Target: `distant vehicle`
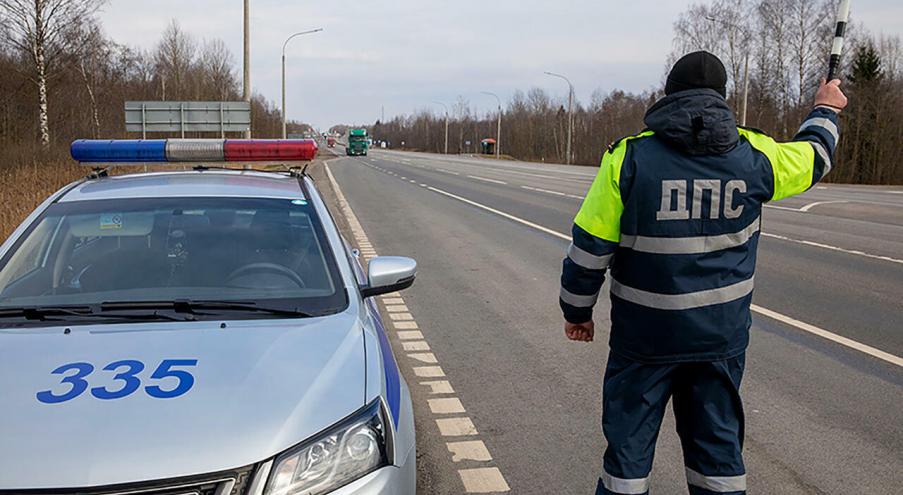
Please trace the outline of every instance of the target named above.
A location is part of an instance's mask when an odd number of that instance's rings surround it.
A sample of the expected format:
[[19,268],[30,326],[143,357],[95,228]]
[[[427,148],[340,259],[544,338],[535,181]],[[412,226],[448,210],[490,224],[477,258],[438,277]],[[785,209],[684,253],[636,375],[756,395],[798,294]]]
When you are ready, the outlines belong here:
[[369,137],[366,129],[352,129],[349,133],[348,144],[346,148],[346,154],[349,156],[359,155],[366,156],[369,148]]
[[330,136],[326,138],[327,146],[329,148],[334,148],[335,146],[336,140],[334,137]]
[[146,141],[81,141],[73,144],[73,157],[98,167],[113,162],[166,162],[176,156],[188,170],[108,176],[99,171],[58,191],[41,204],[0,247],[0,494],[281,495],[414,495],[416,482],[414,417],[408,388],[399,371],[373,297],[412,285],[417,264],[409,258],[379,257],[369,260],[367,273],[333,221],[312,179],[299,170],[279,172],[219,169],[211,164],[282,163],[312,159],[317,148],[313,141],[150,140]]

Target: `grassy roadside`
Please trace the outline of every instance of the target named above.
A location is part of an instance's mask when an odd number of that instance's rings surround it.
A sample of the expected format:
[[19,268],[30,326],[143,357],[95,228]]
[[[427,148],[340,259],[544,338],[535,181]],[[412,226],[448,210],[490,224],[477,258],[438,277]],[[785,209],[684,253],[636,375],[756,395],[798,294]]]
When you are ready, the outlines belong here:
[[6,239],[34,208],[50,195],[65,185],[86,175],[89,171],[69,160],[38,163],[3,165],[0,169],[0,235],[0,242]]

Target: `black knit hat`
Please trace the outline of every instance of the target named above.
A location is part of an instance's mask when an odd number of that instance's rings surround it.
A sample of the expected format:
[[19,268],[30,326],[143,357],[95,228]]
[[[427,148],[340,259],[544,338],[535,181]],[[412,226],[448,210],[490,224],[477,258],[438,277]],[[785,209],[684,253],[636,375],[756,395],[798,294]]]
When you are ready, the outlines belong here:
[[676,62],[668,76],[665,88],[666,95],[685,90],[705,88],[713,89],[726,98],[727,73],[723,64],[715,55],[705,51],[697,51],[684,56]]

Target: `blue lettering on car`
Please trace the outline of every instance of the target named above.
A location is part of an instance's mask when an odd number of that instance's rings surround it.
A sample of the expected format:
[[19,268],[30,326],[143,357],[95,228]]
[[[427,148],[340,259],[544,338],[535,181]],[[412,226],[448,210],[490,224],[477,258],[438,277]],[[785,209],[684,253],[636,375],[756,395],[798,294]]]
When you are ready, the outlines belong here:
[[[166,380],[167,388],[157,384],[144,386],[145,394],[157,399],[168,399],[182,396],[192,388],[196,379],[189,371],[175,368],[193,367],[197,365],[198,359],[164,359],[150,376],[149,380]],[[52,371],[50,374],[65,375],[59,382],[70,386],[67,391],[56,395],[52,390],[39,391],[35,394],[38,401],[47,404],[56,404],[74,399],[88,390],[89,384],[86,378],[95,371],[94,365],[84,362],[76,362],[62,365]],[[138,375],[146,368],[145,364],[136,360],[119,360],[106,365],[102,371],[117,372],[113,379],[122,382],[121,387],[110,389],[106,387],[94,387],[90,389],[92,397],[102,400],[120,399],[131,395],[140,389],[142,382]]]

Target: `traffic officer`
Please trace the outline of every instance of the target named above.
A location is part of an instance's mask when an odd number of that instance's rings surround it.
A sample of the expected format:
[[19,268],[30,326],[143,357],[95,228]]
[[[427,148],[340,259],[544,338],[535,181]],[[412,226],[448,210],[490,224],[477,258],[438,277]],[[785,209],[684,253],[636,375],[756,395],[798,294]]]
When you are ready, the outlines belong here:
[[746,473],[742,458],[744,419],[739,391],[751,323],[750,309],[763,204],[807,191],[830,171],[838,136],[838,114],[848,103],[836,80],[821,84],[812,110],[791,142],[779,143],[758,130],[739,127],[725,99],[727,75],[721,60],[708,52],[693,52],[678,60],[668,77],[664,97],[651,107],[645,117],[646,131],[613,143],[604,155],[599,171],[574,221],[572,243],[563,264],[560,297],[568,339],[591,342],[594,334],[592,315],[607,269],[611,269],[611,318],[610,351],[603,386],[603,431],[608,443],[596,494],[647,494],[655,444],[667,403],[671,399],[683,452],[690,494],[744,494],[746,489]]

